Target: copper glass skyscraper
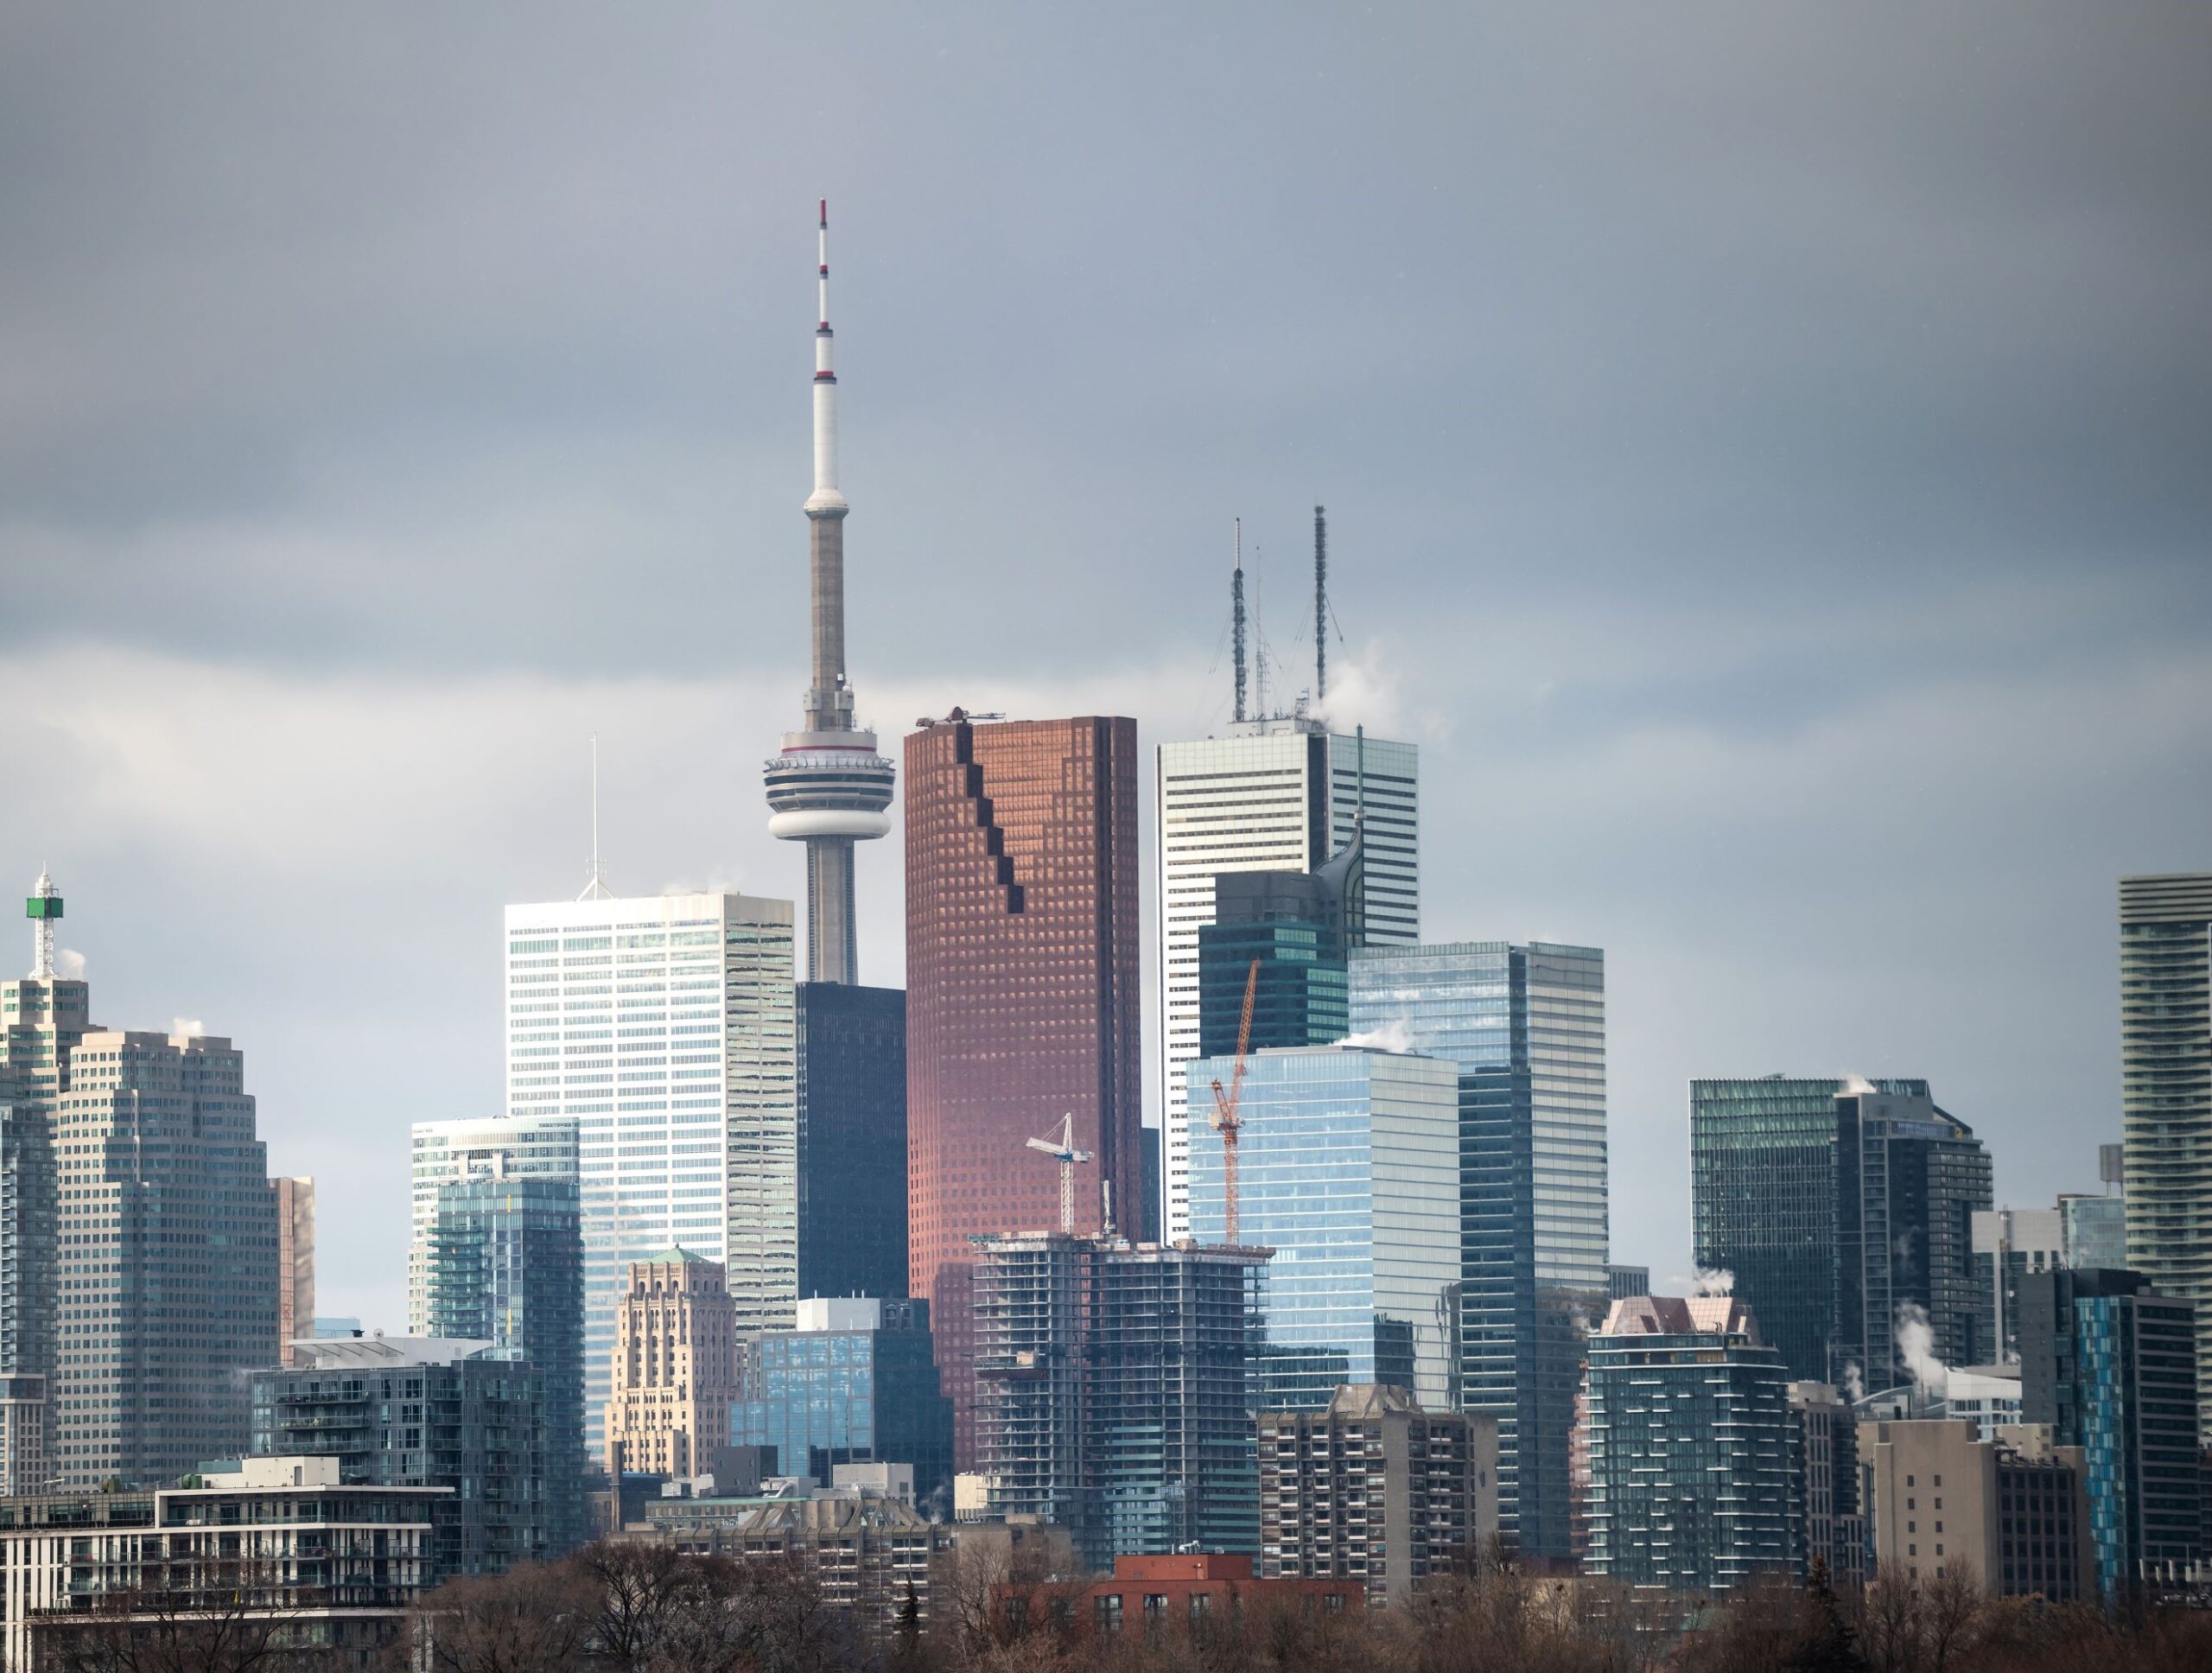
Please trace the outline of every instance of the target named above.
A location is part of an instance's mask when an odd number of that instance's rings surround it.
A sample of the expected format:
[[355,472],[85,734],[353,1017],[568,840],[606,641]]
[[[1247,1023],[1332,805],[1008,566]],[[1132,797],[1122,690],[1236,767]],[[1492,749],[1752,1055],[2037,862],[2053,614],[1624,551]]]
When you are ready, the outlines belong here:
[[966,1469],[976,1457],[971,1236],[1057,1228],[1061,1210],[1058,1163],[1027,1145],[1072,1116],[1072,1145],[1096,1159],[1078,1167],[1073,1231],[1094,1233],[1103,1225],[1101,1183],[1110,1186],[1116,1218],[1134,1226],[1140,1210],[1141,1140],[1136,728],[1131,719],[1099,717],[976,725],[957,712],[906,740],[910,1279],[912,1295],[930,1300],[944,1391],[955,1402],[957,1460]]

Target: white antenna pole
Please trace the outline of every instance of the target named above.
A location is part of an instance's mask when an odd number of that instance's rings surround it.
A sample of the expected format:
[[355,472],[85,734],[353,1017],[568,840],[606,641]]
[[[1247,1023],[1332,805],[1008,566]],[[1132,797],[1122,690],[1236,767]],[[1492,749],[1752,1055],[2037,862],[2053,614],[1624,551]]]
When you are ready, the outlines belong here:
[[610,899],[614,897],[604,881],[600,846],[599,762],[595,731],[589,737],[591,765],[591,810],[592,848],[587,881],[578,899]]

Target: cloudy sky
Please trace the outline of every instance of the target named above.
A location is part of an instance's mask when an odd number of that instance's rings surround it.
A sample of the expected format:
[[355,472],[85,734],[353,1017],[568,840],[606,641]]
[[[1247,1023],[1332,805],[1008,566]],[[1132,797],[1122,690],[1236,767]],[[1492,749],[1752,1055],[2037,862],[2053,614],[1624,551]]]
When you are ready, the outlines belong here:
[[[322,1179],[322,1310],[402,1321],[408,1123],[499,1108],[500,906],[575,893],[588,851],[586,736],[602,741],[608,868],[626,892],[714,881],[791,894],[799,856],[766,838],[758,770],[800,693],[814,199],[832,200],[856,687],[887,735],[947,707],[1133,713],[1150,743],[1219,722],[1230,519],[1241,514],[1284,690],[1305,683],[1309,507],[1330,506],[1345,718],[1424,747],[1424,927],[1433,938],[1565,938],[1608,950],[1615,1257],[1688,1269],[1686,1078],[1770,1072],[1922,1075],[1993,1143],[2001,1199],[2094,1186],[2094,1144],[2117,1136],[2115,877],[2212,866],[2212,16],[2199,6],[1191,7],[15,4],[0,38],[0,878],[55,871],[105,1024],[197,1020],[243,1044],[275,1167]],[[896,838],[863,857],[863,973],[893,980],[900,957]]]

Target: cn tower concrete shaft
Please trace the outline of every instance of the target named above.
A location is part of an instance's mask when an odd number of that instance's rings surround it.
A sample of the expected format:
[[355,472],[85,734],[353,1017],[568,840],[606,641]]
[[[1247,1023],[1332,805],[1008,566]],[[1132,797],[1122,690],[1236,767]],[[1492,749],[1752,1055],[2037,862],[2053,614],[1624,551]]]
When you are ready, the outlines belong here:
[[854,844],[886,835],[893,783],[893,764],[879,754],[875,735],[856,726],[846,664],[844,622],[844,524],[850,507],[837,485],[836,380],[829,317],[825,202],[821,212],[818,324],[812,401],[814,487],[804,507],[810,522],[810,673],[803,731],[785,735],[781,754],[766,764],[771,835],[804,843],[807,850],[806,970],[809,981],[847,984],[857,982]]

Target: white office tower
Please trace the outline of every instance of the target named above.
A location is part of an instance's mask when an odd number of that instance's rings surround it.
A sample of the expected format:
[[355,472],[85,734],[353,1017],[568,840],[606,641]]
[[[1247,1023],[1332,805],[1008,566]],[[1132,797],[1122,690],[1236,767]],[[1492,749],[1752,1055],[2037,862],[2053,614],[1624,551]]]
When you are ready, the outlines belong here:
[[410,1160],[412,1199],[409,1253],[408,1334],[429,1336],[429,1246],[442,1186],[468,1180],[531,1177],[578,1180],[579,1117],[571,1114],[541,1115],[418,1123],[413,1126]]
[[1189,1147],[1184,1066],[1199,1048],[1198,930],[1214,920],[1214,879],[1225,872],[1314,870],[1350,843],[1357,824],[1363,856],[1365,940],[1371,944],[1414,943],[1419,938],[1418,753],[1415,745],[1329,732],[1322,722],[1294,716],[1233,722],[1224,736],[1160,745],[1156,752],[1160,925],[1160,1082],[1163,1091],[1162,1236],[1170,1240],[1189,1236]]
[[610,896],[507,908],[508,1109],[511,1119],[575,1118],[585,1264],[586,1429],[592,1456],[601,1451],[617,1314],[630,1263],[677,1246],[726,1265],[740,1333],[791,1327],[797,1291],[797,1142],[794,1079],[793,908],[790,902],[720,892],[628,899]]

